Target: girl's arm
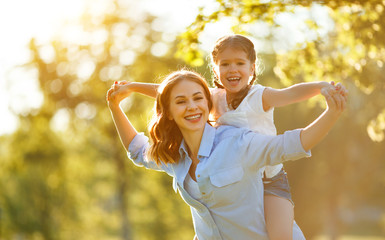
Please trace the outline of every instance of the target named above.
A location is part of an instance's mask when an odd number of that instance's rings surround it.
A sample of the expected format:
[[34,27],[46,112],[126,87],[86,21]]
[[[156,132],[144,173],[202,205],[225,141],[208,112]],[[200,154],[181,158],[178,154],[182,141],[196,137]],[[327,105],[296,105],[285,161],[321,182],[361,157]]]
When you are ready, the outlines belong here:
[[121,94],[118,90],[118,85],[116,81],[115,84],[108,90],[107,95],[107,100],[110,111],[116,128],[122,143],[125,149],[128,150],[129,145],[133,139],[137,134],[137,132],[128,119],[126,115],[120,106],[120,102],[130,94]]
[[266,88],[263,93],[262,98],[263,107],[264,111],[266,111],[274,107],[279,107],[287,105],[308,99],[314,96],[319,94],[323,88],[330,89],[334,90],[335,86],[327,82],[320,81],[322,82],[318,82],[302,83],[296,84],[287,88],[281,89]]
[[106,96],[108,104],[113,120],[122,143],[125,149],[130,153],[130,157],[133,162],[138,166],[143,166],[149,169],[160,171],[164,171],[172,177],[174,172],[171,166],[167,166],[164,164],[157,165],[154,161],[148,161],[144,154],[145,150],[148,146],[148,138],[143,136],[142,135],[139,139],[135,139],[136,148],[132,149],[128,149],[133,140],[138,134],[136,130],[128,119],[126,115],[120,106],[120,102],[130,94],[128,93],[121,94],[120,89],[122,83],[115,82],[115,83],[108,91]]
[[323,90],[322,93],[325,97],[327,104],[327,109],[314,121],[302,130],[300,136],[301,142],[304,150],[308,151],[321,141],[325,137],[329,131],[333,126],[340,116],[346,105],[347,97],[343,93],[334,91],[330,92],[330,91]]
[[157,92],[158,86],[159,88],[159,84],[147,83],[136,82],[132,82],[122,81],[123,82],[119,82],[118,87],[119,87],[119,91],[124,91],[128,94],[132,92],[136,92],[153,98],[156,98]]

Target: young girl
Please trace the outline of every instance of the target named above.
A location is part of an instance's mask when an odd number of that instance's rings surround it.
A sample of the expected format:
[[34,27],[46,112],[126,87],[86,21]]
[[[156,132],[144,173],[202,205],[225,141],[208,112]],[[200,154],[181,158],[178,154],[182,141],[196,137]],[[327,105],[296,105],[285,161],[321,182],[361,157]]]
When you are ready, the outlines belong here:
[[[267,136],[242,128],[227,126],[212,127],[207,122],[212,103],[209,90],[205,81],[200,75],[187,71],[179,71],[168,76],[159,89],[155,105],[155,114],[150,128],[151,146],[147,137],[137,133],[120,107],[120,103],[130,92],[122,89],[122,85],[114,84],[107,94],[108,105],[121,140],[130,157],[136,165],[158,170],[164,171],[174,178],[173,185],[191,209],[196,237],[200,240],[240,239],[245,240],[253,239],[268,240],[263,213],[263,185],[260,176],[260,168],[267,164],[274,165],[284,161],[297,159],[310,155],[308,151],[319,142],[328,132],[339,117],[346,103],[346,98],[337,93],[330,95],[328,91],[324,93],[328,106],[321,116],[305,128],[286,132],[282,135],[274,136]],[[294,239],[304,239],[300,232],[293,235]]]
[[[276,130],[273,119],[273,107],[279,107],[307,99],[318,94],[322,91],[333,91],[336,87],[326,82],[317,82],[296,84],[288,88],[278,90],[253,84],[256,79],[256,70],[255,63],[257,59],[253,43],[247,38],[241,35],[230,35],[218,39],[211,54],[215,83],[218,88],[211,90],[213,103],[213,108],[211,112],[212,120],[216,121],[216,125],[229,125],[248,128],[254,131],[267,135],[276,135]],[[281,164],[274,166],[267,166],[261,174],[263,179],[265,192],[264,199],[264,212],[267,230],[270,239],[292,239],[293,233],[294,213],[289,184],[286,173]],[[138,92],[155,97],[157,85],[140,83],[127,83],[123,82],[122,90]],[[345,91],[338,83],[337,87],[344,95]],[[300,231],[295,224],[294,231]]]

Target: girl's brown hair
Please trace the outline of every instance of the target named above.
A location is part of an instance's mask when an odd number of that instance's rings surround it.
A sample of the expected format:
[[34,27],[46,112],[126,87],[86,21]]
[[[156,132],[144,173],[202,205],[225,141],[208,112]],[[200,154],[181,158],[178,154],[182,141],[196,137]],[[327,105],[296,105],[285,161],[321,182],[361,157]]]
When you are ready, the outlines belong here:
[[179,149],[183,137],[181,132],[175,121],[169,119],[170,113],[170,94],[175,85],[176,85],[183,80],[188,80],[197,83],[203,87],[205,96],[207,98],[209,110],[211,110],[212,106],[211,94],[206,81],[202,76],[195,72],[184,70],[179,70],[168,75],[159,87],[154,108],[154,114],[149,128],[150,136],[152,143],[147,154],[148,154],[149,158],[154,160],[158,165],[162,162],[166,164],[173,163],[178,163],[180,158]]
[[[259,62],[254,48],[254,44],[247,38],[241,35],[234,34],[236,35],[230,35],[222,37],[217,40],[211,53],[211,60],[213,65],[218,65],[218,55],[227,48],[231,48],[243,51],[247,54],[248,59],[252,64],[254,63],[256,64],[256,68],[254,71],[253,77],[248,86],[244,89],[240,91],[234,99],[230,103],[234,110],[237,108],[247,94],[252,84],[253,85],[257,78],[256,72],[260,70]],[[219,88],[224,88],[217,78],[214,77],[214,84]]]

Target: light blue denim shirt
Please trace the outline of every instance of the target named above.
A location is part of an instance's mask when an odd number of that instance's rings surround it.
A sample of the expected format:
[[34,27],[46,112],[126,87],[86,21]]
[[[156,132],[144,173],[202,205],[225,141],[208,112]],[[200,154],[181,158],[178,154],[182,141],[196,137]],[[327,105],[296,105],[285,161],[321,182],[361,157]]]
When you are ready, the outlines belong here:
[[[229,240],[240,239],[245,240],[268,239],[264,221],[263,185],[260,175],[260,168],[266,165],[274,165],[289,160],[294,160],[311,155],[304,150],[300,141],[300,129],[285,132],[283,135],[273,136],[260,135],[245,128],[238,128],[231,126],[221,126],[215,128],[206,123],[198,154],[199,163],[196,170],[196,178],[202,198],[198,201],[191,197],[186,191],[183,184],[192,161],[188,155],[184,140],[179,148],[180,160],[178,164],[164,164],[158,165],[146,158],[146,151],[149,145],[147,137],[142,134],[137,134],[129,146],[128,155],[136,165],[156,170],[164,171],[173,177],[173,187],[175,191],[179,190],[181,196],[191,209],[194,227],[199,240]],[[304,239],[303,234],[296,225],[293,232],[293,240]]]

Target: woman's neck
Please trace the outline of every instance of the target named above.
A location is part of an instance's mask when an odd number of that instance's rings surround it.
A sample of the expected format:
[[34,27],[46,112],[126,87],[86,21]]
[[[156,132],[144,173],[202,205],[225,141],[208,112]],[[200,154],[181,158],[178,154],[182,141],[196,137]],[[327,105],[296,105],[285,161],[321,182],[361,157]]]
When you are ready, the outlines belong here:
[[200,130],[202,131],[197,131],[186,133],[185,134],[182,132],[183,137],[185,142],[188,147],[189,153],[191,159],[196,159],[198,154],[203,134],[204,129]]

